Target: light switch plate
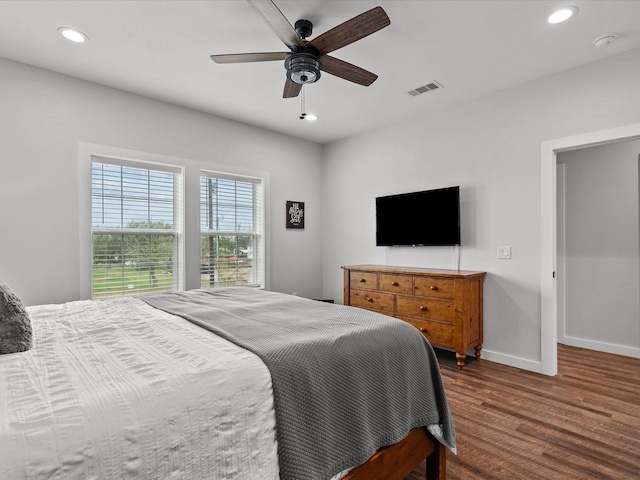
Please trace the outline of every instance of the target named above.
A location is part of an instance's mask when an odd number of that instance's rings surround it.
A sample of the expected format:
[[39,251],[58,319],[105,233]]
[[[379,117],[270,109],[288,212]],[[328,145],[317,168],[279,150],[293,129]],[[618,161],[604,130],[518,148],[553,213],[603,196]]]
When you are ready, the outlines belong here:
[[498,246],[497,249],[497,258],[500,259],[511,259],[511,246]]

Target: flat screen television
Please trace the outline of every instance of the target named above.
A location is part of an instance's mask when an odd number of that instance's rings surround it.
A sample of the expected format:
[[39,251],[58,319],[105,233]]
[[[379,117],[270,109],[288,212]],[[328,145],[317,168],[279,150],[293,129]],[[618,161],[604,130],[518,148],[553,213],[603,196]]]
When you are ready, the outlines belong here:
[[460,245],[461,238],[460,223],[460,215],[459,186],[379,197],[376,197],[376,246],[439,246]]

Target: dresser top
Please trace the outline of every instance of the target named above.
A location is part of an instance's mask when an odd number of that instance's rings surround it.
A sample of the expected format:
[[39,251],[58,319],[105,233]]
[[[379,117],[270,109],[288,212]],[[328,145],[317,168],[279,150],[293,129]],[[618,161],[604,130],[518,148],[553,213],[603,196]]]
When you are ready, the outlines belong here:
[[412,267],[361,264],[359,265],[349,265],[340,267],[346,270],[351,270],[371,272],[417,275],[434,276],[445,276],[449,277],[453,276],[460,277],[484,277],[487,272],[446,269],[436,269]]

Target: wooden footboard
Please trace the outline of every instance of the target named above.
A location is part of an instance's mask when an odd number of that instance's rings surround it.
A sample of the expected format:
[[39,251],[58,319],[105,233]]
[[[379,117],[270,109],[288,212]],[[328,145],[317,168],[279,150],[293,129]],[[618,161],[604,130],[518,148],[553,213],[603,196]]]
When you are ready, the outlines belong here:
[[381,449],[366,462],[352,470],[349,474],[345,476],[343,480],[402,480],[423,461],[426,459],[426,479],[431,480],[446,480],[446,448],[430,435],[426,429],[421,427],[411,430],[406,438],[395,444]]

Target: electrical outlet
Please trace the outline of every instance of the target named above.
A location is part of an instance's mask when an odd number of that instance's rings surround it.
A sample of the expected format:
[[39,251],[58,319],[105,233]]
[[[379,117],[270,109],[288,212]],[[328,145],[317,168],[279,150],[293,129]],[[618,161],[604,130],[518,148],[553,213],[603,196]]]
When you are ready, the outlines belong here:
[[511,246],[498,246],[497,249],[497,258],[500,259],[511,259]]

